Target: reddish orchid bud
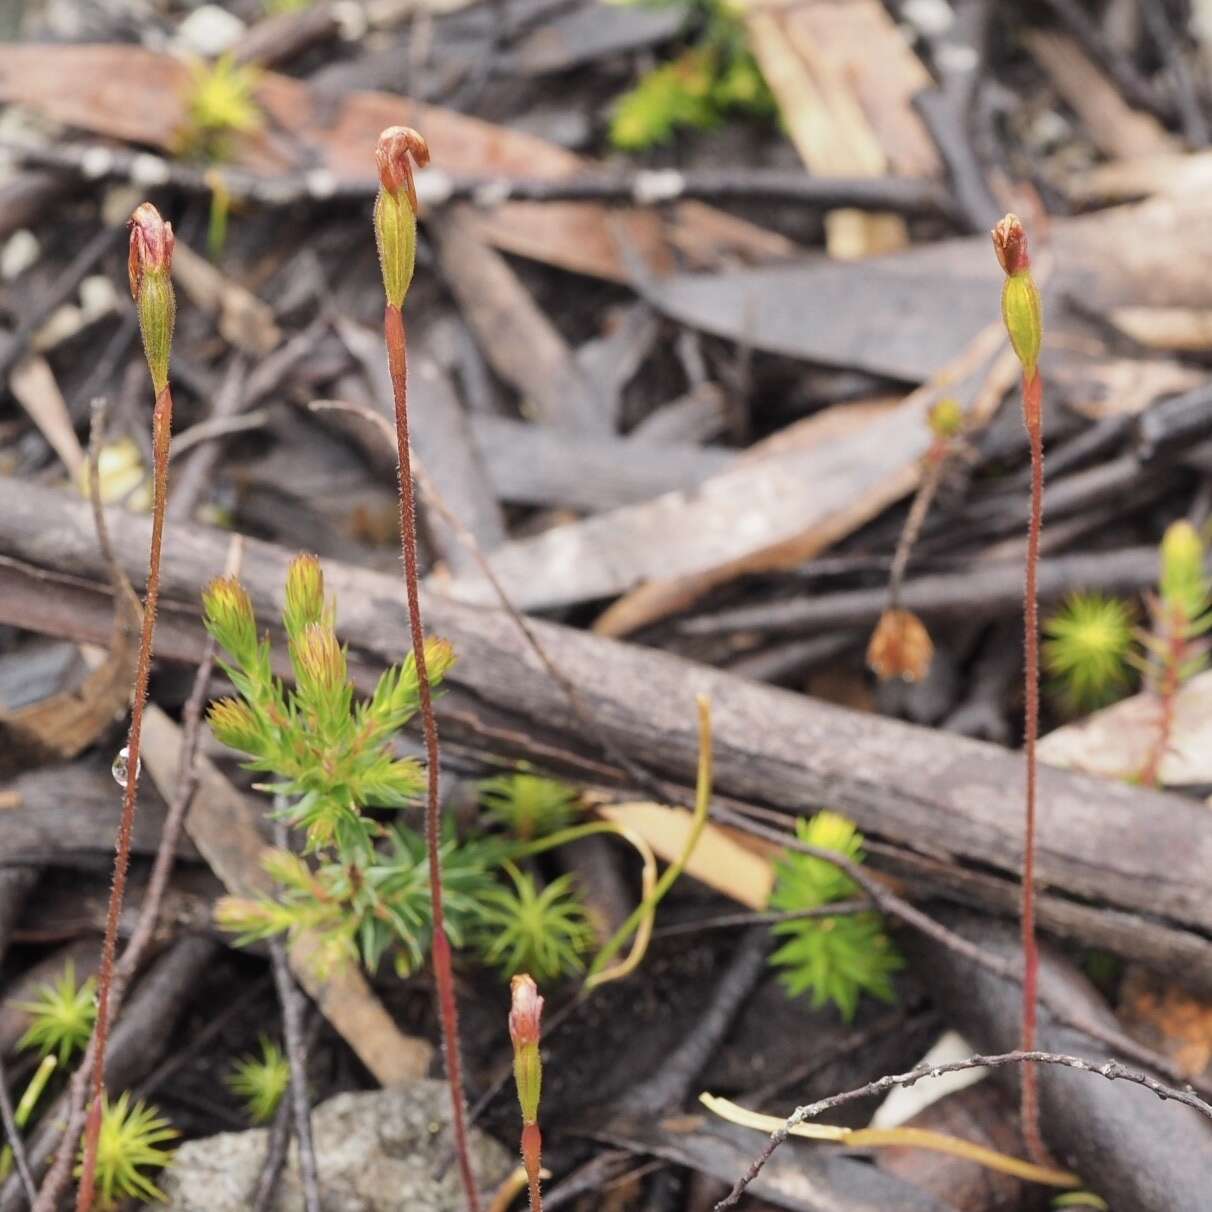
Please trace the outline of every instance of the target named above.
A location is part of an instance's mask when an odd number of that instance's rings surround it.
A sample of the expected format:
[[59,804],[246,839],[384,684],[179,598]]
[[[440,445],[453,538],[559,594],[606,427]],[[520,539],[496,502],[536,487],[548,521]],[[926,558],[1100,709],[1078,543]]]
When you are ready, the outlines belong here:
[[998,261],[1006,274],[1011,275],[1030,269],[1030,260],[1026,233],[1020,219],[1010,212],[994,228],[991,233]]
[[405,191],[414,214],[418,211],[418,206],[413,175],[413,160],[419,168],[429,164],[430,154],[426,140],[416,131],[409,127],[393,126],[386,129],[381,133],[375,154],[381,186],[388,193],[398,197],[401,190]]
[[538,1044],[540,1037],[542,1012],[545,1000],[539,995],[534,979],[525,973],[513,977],[511,981],[511,1009],[509,1015],[509,1032],[515,1048],[529,1044]]
[[171,224],[163,220],[155,206],[145,201],[137,207],[129,221],[130,245],[128,268],[132,297],[138,300],[142,284],[147,273],[166,273],[170,271],[175,239]]
[[145,202],[136,209],[130,221],[130,244],[128,270],[131,292],[136,304],[147,364],[157,396],[167,386],[170,354],[175,317],[175,298],[170,276],[172,255],[175,243],[171,225],[163,220],[154,206]]
[[390,127],[382,132],[375,153],[381,185],[374,208],[374,226],[386,296],[389,306],[402,308],[415,268],[418,206],[413,176],[413,160],[420,167],[429,162],[429,149],[423,137],[414,130],[404,127]]
[[532,1124],[537,1122],[541,1088],[541,1061],[539,1047],[543,1001],[532,978],[524,973],[513,977],[511,981],[511,1008],[508,1021],[510,1034],[514,1049],[515,1080],[524,1124]]
[[1035,376],[1042,339],[1043,316],[1040,295],[1031,273],[1026,234],[1017,216],[1008,213],[991,232],[997,258],[1006,275],[1002,296],[1003,320],[1012,345],[1022,365],[1025,378],[1029,380]]

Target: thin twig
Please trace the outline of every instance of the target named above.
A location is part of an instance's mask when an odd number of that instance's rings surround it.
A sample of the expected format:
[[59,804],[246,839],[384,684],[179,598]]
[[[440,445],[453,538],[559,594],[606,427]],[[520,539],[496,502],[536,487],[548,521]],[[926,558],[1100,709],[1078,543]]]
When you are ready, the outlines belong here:
[[869,899],[853,899],[789,911],[749,912],[719,915],[659,928],[653,931],[653,939],[696,933],[705,930],[767,924],[771,925],[790,921],[848,916],[871,911],[874,903]]
[[13,1160],[30,1204],[36,1199],[37,1189],[30,1169],[23,1139],[16,1122],[14,1111],[7,1086],[7,1078],[3,1063],[3,1056],[0,1052],[0,1120],[12,1154]]
[[[489,209],[512,201],[552,202],[591,201],[646,205],[696,199],[718,202],[723,199],[783,201],[820,209],[850,207],[954,219],[954,204],[935,183],[912,177],[822,178],[796,171],[751,169],[674,171],[592,172],[561,178],[523,178],[494,175],[453,175],[433,168],[416,176],[420,201],[430,207],[463,200]],[[93,182],[99,179],[140,180],[150,173],[174,189],[210,197],[218,181],[234,202],[248,201],[277,209],[306,200],[333,205],[372,197],[378,184],[369,179],[340,179],[325,171],[267,176],[231,166],[201,169],[180,161],[108,145],[74,144],[7,138],[0,140],[0,151],[21,164],[72,173]]]
[[1101,1076],[1109,1080],[1125,1080],[1142,1086],[1156,1094],[1162,1101],[1173,1100],[1191,1108],[1212,1121],[1212,1106],[1190,1092],[1165,1085],[1147,1074],[1129,1069],[1114,1060],[1099,1065],[1072,1055],[1020,1050],[1002,1054],[973,1056],[963,1060],[938,1064],[925,1063],[907,1072],[885,1076],[849,1091],[833,1095],[796,1109],[778,1130],[772,1133],[766,1145],[726,1198],[715,1205],[715,1212],[735,1206],[745,1191],[796,1125],[854,1101],[883,1094],[897,1086],[911,1086],[923,1078],[980,1068],[993,1068],[1016,1064],[1051,1064]]
[[277,1184],[286,1161],[293,1118],[293,1096],[283,1098],[278,1108],[268,1135],[266,1156],[260,1173],[251,1207],[251,1212],[268,1212],[278,1193]]

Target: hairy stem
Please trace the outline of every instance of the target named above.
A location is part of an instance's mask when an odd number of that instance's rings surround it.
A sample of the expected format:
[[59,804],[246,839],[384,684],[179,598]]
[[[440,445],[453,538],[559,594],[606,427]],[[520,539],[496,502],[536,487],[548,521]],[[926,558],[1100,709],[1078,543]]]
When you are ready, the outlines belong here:
[[[1039,667],[1038,570],[1042,518],[1043,472],[1042,381],[1037,369],[1023,384],[1025,420],[1031,447],[1031,506],[1026,559],[1024,615],[1025,645],[1025,730],[1026,784],[1021,926],[1024,969],[1020,1051],[1034,1052],[1037,1034],[1038,954],[1035,933],[1035,871],[1037,788],[1037,745],[1039,726]],[[1021,1105],[1022,1132],[1030,1156],[1038,1161],[1046,1156],[1039,1125],[1038,1073],[1035,1067],[1027,1064],[1022,1072]]]
[[384,328],[394,399],[399,480],[400,527],[411,640],[415,660],[427,759],[427,792],[425,828],[429,865],[433,926],[432,950],[441,1028],[451,1095],[454,1142],[469,1212],[479,1212],[478,1192],[470,1158],[451,950],[444,926],[443,893],[439,853],[440,831],[438,734],[426,664],[423,627],[418,590],[416,516],[408,421],[406,336],[402,310],[389,303],[385,310]]
[[167,480],[173,404],[170,386],[165,385],[156,398],[153,416],[153,523],[149,556],[149,568],[136,668],[130,728],[127,745],[127,774],[117,839],[112,887],[107,910],[98,981],[97,1015],[94,1029],[95,1053],[92,1063],[91,1106],[85,1132],[83,1169],[76,1202],[77,1212],[88,1212],[93,1203],[97,1143],[100,1130],[100,1104],[103,1087],[106,1049],[111,1022],[110,1009],[118,929],[127,881],[138,790],[143,713],[147,695],[159,590],[160,564],[167,491]]
[[1171,617],[1166,621],[1171,633],[1168,639],[1163,673],[1157,688],[1159,703],[1158,726],[1147,759],[1138,776],[1138,781],[1146,787],[1159,787],[1161,782],[1161,767],[1170,745],[1174,722],[1178,693],[1181,687],[1181,671],[1186,655],[1186,619]]

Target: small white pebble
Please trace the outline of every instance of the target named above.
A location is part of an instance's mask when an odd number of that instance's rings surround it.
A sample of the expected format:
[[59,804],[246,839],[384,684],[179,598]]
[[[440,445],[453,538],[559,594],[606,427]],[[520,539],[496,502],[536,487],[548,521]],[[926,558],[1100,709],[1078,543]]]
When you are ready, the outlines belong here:
[[681,172],[672,169],[640,171],[636,176],[633,187],[633,196],[638,205],[647,205],[666,201],[680,197],[685,188],[685,178]]
[[81,160],[81,170],[84,177],[88,179],[99,179],[109,174],[112,170],[114,162],[114,156],[108,148],[101,146],[91,146],[84,151]]
[[964,44],[947,43],[940,47],[935,56],[939,68],[945,72],[958,73],[966,73],[974,71],[979,64],[979,53],[974,47]]
[[84,317],[90,321],[94,321],[118,309],[118,295],[113,281],[107,275],[95,274],[84,278],[80,285],[79,294],[81,307]]
[[438,206],[448,201],[453,191],[453,180],[443,169],[429,167],[416,172],[414,178],[419,204],[431,206]]
[[340,0],[332,6],[332,14],[338,29],[338,36],[343,40],[351,42],[360,41],[367,32],[369,25],[367,14],[362,5],[353,0]]
[[102,220],[108,226],[117,226],[126,224],[134,210],[145,197],[145,191],[128,183],[116,184],[106,191],[102,205]]
[[141,153],[133,158],[131,166],[131,181],[146,186],[154,186],[166,183],[171,175],[168,163],[160,157],[147,153]]
[[41,246],[36,236],[28,229],[19,229],[11,235],[0,252],[0,279],[6,282],[14,281],[37,262],[41,254]]
[[178,26],[173,44],[179,49],[206,58],[220,55],[231,48],[245,32],[245,22],[235,14],[215,4],[204,4],[192,11]]
[[475,190],[473,199],[476,204],[482,207],[490,207],[498,205],[508,200],[509,196],[509,186],[507,182],[489,182]]
[[334,174],[327,169],[319,168],[308,172],[306,176],[307,189],[311,197],[315,199],[325,199],[331,197],[336,191],[338,182]]
[[902,7],[902,16],[919,30],[923,34],[929,36],[938,36],[950,29],[955,19],[954,12],[946,0],[906,0]]

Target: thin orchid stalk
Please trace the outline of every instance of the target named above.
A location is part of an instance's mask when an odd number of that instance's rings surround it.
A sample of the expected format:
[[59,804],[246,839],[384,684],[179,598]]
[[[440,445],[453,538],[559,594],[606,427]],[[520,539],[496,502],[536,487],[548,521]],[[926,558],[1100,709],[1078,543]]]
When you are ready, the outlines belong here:
[[153,417],[153,518],[148,575],[134,685],[131,720],[125,755],[125,776],[122,812],[117,836],[113,881],[107,910],[99,973],[90,1105],[84,1136],[84,1155],[76,1205],[77,1212],[88,1212],[93,1202],[107,1042],[111,1023],[110,1007],[118,929],[127,881],[138,791],[143,713],[147,696],[159,591],[161,553],[167,494],[167,479],[173,403],[168,373],[175,314],[171,267],[174,239],[172,228],[149,202],[137,207],[130,222],[129,280],[138,313],[145,354],[155,394]]
[[[1043,388],[1038,362],[1043,327],[1042,306],[1039,291],[1032,276],[1026,234],[1018,217],[1008,214],[991,232],[996,254],[1006,275],[1002,296],[1003,321],[1023,371],[1023,408],[1031,455],[1031,500],[1026,559],[1024,615],[1025,647],[1025,747],[1026,771],[1024,850],[1021,926],[1024,963],[1020,1051],[1031,1052],[1036,1048],[1038,988],[1038,952],[1035,934],[1035,867],[1037,796],[1037,745],[1039,725],[1039,661],[1038,572],[1043,496]],[[1038,1073],[1033,1065],[1023,1069],[1021,1092],[1022,1131],[1029,1154],[1038,1161],[1046,1157],[1039,1122]]]
[[423,166],[429,161],[429,148],[420,134],[406,127],[390,127],[382,132],[375,154],[381,185],[374,209],[374,225],[386,296],[384,331],[394,399],[399,480],[400,530],[412,649],[416,666],[428,769],[425,827],[428,854],[433,926],[432,949],[440,1022],[451,1094],[454,1142],[469,1212],[478,1212],[479,1198],[470,1156],[451,950],[445,928],[440,860],[439,747],[425,656],[424,635],[418,588],[416,514],[408,419],[406,331],[402,309],[416,264],[417,205],[412,164]]

